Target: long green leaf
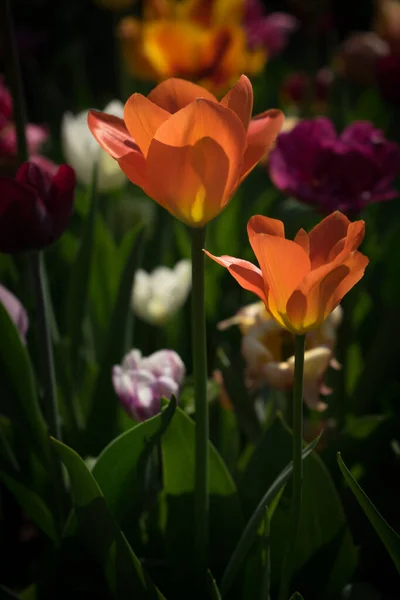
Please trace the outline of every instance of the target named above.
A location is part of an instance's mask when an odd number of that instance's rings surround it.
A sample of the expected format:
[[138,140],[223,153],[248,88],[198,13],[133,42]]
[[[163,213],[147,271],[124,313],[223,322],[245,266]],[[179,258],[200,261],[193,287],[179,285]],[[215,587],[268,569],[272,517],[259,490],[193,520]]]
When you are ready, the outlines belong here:
[[207,587],[210,593],[211,599],[214,600],[222,600],[222,598],[219,590],[215,580],[210,570],[208,570],[207,573]]
[[380,538],[391,558],[400,575],[400,537],[386,521],[354,478],[342,459],[340,453],[337,453],[337,460],[341,471],[346,481],[371,524]]
[[95,479],[88,469],[85,463],[75,451],[58,441],[53,439],[52,441],[56,450],[67,469],[70,477],[71,493],[76,515],[80,534],[88,546],[103,566],[108,583],[113,596],[119,600],[162,598],[145,575],[139,561],[112,516],[106,503],[103,495]]
[[47,506],[40,496],[16,480],[5,473],[1,473],[0,477],[12,494],[13,494],[23,510],[40,529],[56,544],[58,540],[58,538],[55,525],[52,514]]
[[2,339],[0,346],[0,360],[4,368],[3,371],[18,399],[18,416],[21,422],[26,425],[26,429],[43,457],[48,461],[50,448],[48,437],[47,427],[40,408],[37,395],[34,373],[26,347],[22,343],[20,336],[14,324],[4,306],[0,302],[0,328]]
[[140,257],[140,251],[144,232],[142,224],[139,224],[131,235],[131,251],[122,274],[118,295],[110,322],[104,356],[100,366],[98,378],[95,384],[92,405],[85,435],[88,445],[86,452],[96,456],[116,433],[116,419],[118,403],[113,389],[111,375],[112,366],[119,363],[123,357],[125,350],[128,325],[130,321],[131,307],[131,295],[134,276]]
[[[162,451],[164,482],[167,508],[166,530],[165,534],[168,558],[182,576],[188,575],[193,568],[195,560],[193,549],[193,495],[195,483],[195,423],[178,407],[171,422],[162,439]],[[240,534],[243,519],[236,487],[221,457],[213,445],[209,442],[209,483],[210,505],[210,568],[216,571],[221,569],[228,559]]]
[[290,600],[303,600],[303,596],[298,592],[296,592],[291,596]]
[[90,209],[85,220],[81,235],[81,242],[72,271],[67,296],[67,326],[71,341],[71,345],[72,359],[75,364],[79,355],[79,350],[82,333],[83,322],[85,318],[88,303],[89,287],[94,241],[95,217],[97,209],[97,178],[98,172],[97,165],[94,166],[91,185],[88,189]]
[[111,512],[118,521],[122,520],[126,511],[132,511],[140,495],[142,478],[147,459],[154,445],[161,439],[161,435],[165,432],[176,410],[176,401],[173,397],[164,411],[148,420],[135,426],[112,441],[103,451],[98,458],[92,472],[104,495]]
[[[289,463],[272,484],[262,498],[249,520],[231,557],[222,578],[220,586],[222,595],[226,595],[232,584],[257,535],[258,528],[262,520],[265,516],[265,509],[272,503],[289,479],[292,473],[293,467],[292,463]],[[307,458],[319,443],[321,435],[301,451],[303,459]]]

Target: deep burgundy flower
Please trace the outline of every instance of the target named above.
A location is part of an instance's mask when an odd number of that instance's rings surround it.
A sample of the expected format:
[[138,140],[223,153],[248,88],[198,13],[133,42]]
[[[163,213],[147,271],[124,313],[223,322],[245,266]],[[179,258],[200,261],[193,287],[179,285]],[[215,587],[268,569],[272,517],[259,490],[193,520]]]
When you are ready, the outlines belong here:
[[311,77],[305,73],[299,72],[295,72],[288,75],[285,79],[282,86],[281,91],[282,98],[285,103],[293,104],[299,107],[304,104],[307,99],[308,89],[312,83],[313,99],[316,109],[320,110],[328,101],[334,77],[332,70],[327,67],[320,69],[316,74],[313,82],[311,82]]
[[275,147],[270,155],[268,165],[271,178],[276,187],[285,193],[314,206],[322,213],[329,213],[337,209],[353,216],[368,204],[395,198],[398,194],[393,184],[396,176],[400,171],[400,148],[396,143],[386,140],[382,132],[368,122],[356,122],[347,127],[341,135],[337,134],[330,120],[322,117],[299,122],[290,132],[279,134]]
[[376,75],[380,92],[385,99],[396,104],[400,102],[400,55],[394,54],[389,54],[378,59],[376,65]]
[[11,95],[8,89],[4,83],[4,77],[0,74],[0,130],[11,117],[12,113],[12,100]]
[[60,165],[54,175],[53,165],[48,161],[52,168],[48,168],[31,161],[22,164],[14,178],[0,177],[0,252],[15,253],[33,250],[39,250],[53,243],[63,232],[66,228],[73,208],[75,181],[75,172],[69,165]]
[[245,8],[244,25],[246,31],[248,43],[250,48],[263,47],[267,50],[269,57],[279,54],[287,46],[288,36],[298,27],[298,22],[296,18],[289,14],[281,12],[276,12],[265,15],[263,6],[261,0],[247,0]]

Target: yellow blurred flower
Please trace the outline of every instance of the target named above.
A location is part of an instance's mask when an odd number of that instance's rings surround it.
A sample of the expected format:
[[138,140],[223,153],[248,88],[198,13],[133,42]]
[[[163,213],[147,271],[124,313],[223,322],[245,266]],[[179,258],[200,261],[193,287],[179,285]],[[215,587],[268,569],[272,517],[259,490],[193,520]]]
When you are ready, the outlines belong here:
[[241,24],[244,7],[243,0],[228,1],[216,0],[209,2],[194,0],[149,0],[145,3],[142,21],[129,16],[122,20],[119,26],[119,34],[123,54],[129,73],[133,76],[152,81],[159,81],[171,77],[179,77],[191,80],[217,93],[222,93],[236,81],[241,73],[253,75],[261,71],[265,64],[267,54],[261,49],[250,50],[247,45],[247,39],[245,31]]
[[[266,310],[263,302],[257,302],[246,306],[231,318],[219,323],[218,327],[221,331],[233,325],[238,325],[242,334],[242,353],[246,363],[246,375],[248,387],[257,388],[265,384],[277,389],[283,390],[292,389],[294,377],[294,336],[272,319]],[[319,411],[326,410],[327,404],[320,400],[320,395],[328,395],[331,391],[323,382],[328,365],[336,369],[341,368],[333,355],[333,351],[336,339],[336,330],[342,319],[342,310],[339,305],[318,328],[307,333],[304,369],[304,400],[309,408]]]

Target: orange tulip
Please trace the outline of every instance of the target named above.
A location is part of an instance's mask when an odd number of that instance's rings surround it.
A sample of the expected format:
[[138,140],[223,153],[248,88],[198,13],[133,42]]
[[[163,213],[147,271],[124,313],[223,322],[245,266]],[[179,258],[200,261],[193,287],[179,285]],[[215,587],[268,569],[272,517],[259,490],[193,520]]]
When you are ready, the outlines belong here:
[[256,294],[264,303],[269,313],[281,326],[295,334],[303,334],[320,326],[339,303],[347,292],[360,280],[369,261],[367,257],[357,250],[364,237],[365,226],[363,221],[350,222],[345,215],[337,211],[324,219],[308,233],[301,228],[293,241],[285,239],[283,222],[259,215],[251,217],[247,227],[250,243],[261,267],[259,268],[247,261],[227,256],[217,257],[205,252],[215,261],[228,269],[231,274],[243,288]]
[[129,98],[125,106],[124,119],[91,110],[87,120],[92,133],[101,146],[116,160],[129,179],[178,219],[193,227],[201,227],[217,216],[229,202],[238,186],[259,161],[272,146],[284,120],[283,114],[278,110],[269,110],[251,120],[253,94],[251,82],[244,75],[219,103],[210,92],[184,80],[170,79],[160,84],[146,97],[136,93]]

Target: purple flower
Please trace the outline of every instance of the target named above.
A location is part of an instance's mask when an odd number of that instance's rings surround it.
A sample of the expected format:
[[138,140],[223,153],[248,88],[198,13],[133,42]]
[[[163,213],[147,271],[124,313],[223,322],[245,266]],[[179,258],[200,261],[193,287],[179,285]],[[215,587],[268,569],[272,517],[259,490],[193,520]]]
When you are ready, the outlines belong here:
[[134,349],[124,357],[122,365],[113,366],[112,379],[114,388],[126,412],[137,421],[143,421],[157,414],[160,410],[160,403],[161,397],[169,398],[173,395],[177,396],[185,373],[185,367],[178,354],[170,350],[160,350],[147,357],[142,357],[140,350]]
[[275,12],[265,16],[262,3],[258,0],[247,0],[246,4],[244,20],[244,25],[247,35],[248,43],[250,48],[262,46],[267,50],[270,57],[277,55],[285,48],[289,34],[293,32],[297,27],[298,23],[296,18],[286,13],[279,12]]
[[341,135],[337,135],[330,120],[323,117],[301,121],[289,132],[280,134],[277,139],[276,146],[271,153],[268,162],[270,177],[277,188],[301,201],[312,205],[325,214],[338,210],[354,216],[368,204],[395,198],[398,194],[394,186],[394,179],[400,171],[400,148],[396,143],[386,140],[381,130],[374,128],[370,122],[355,122],[346,128]]
[[0,301],[4,306],[15,325],[20,335],[21,339],[24,344],[26,341],[26,335],[29,324],[28,316],[25,309],[17,298],[6,288],[0,284]]

